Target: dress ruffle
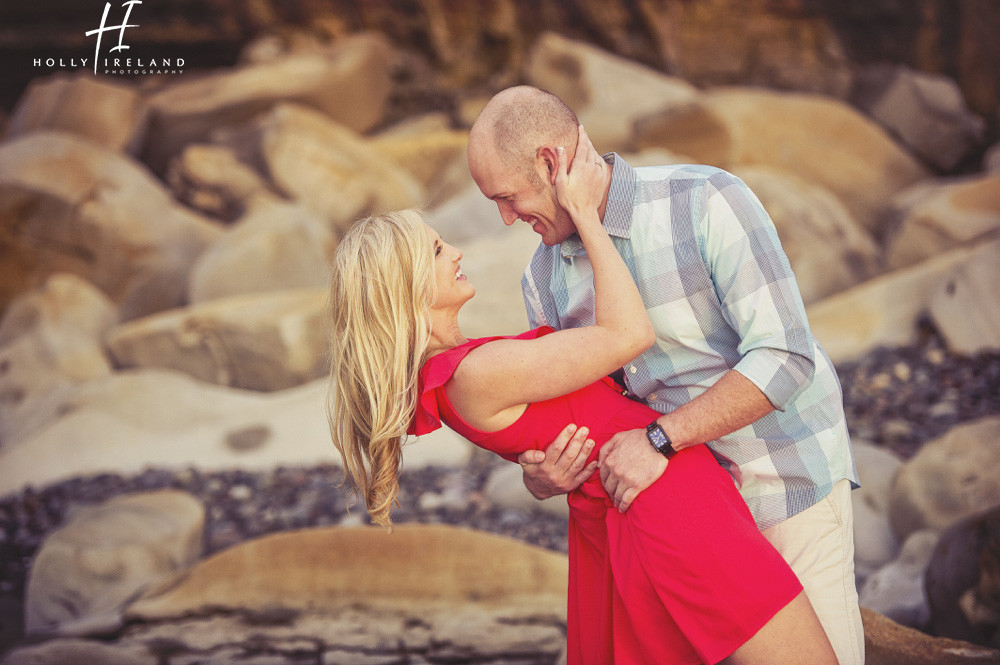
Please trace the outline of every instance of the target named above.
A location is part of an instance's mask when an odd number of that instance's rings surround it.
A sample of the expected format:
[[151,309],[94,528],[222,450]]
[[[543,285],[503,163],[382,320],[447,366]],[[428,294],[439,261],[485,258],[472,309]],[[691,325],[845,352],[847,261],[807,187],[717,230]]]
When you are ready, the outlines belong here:
[[419,436],[432,432],[442,426],[436,394],[437,389],[443,387],[452,376],[458,366],[468,353],[472,350],[486,343],[499,339],[511,339],[530,340],[554,332],[554,329],[548,326],[542,326],[516,336],[496,336],[472,339],[461,345],[441,353],[429,359],[421,368],[418,378],[418,400],[414,416],[406,434]]

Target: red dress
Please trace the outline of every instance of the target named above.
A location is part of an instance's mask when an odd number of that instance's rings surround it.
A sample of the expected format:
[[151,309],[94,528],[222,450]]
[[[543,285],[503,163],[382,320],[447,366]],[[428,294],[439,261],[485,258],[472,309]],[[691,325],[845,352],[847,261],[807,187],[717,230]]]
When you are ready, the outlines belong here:
[[[569,665],[684,664],[715,663],[733,653],[803,589],[784,559],[759,532],[733,481],[705,446],[693,446],[672,457],[663,476],[634,500],[626,514],[617,512],[604,490],[597,472],[570,494],[567,653]],[[644,427],[660,414],[624,396],[610,378],[561,397],[531,404],[516,422],[500,431],[486,433],[469,426],[453,409],[443,388],[465,356],[473,349],[500,337],[474,339],[429,359],[420,372],[420,399],[410,434],[423,434],[440,427],[441,420],[475,444],[514,462],[528,448],[544,449],[568,423],[587,426],[596,445],[591,458],[597,457],[599,447],[618,431]],[[545,326],[512,338],[529,340],[553,331]]]

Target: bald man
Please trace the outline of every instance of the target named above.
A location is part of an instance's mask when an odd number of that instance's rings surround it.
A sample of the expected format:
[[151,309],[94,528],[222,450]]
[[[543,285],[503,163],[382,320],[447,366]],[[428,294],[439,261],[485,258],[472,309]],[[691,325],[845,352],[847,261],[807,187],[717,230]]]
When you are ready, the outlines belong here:
[[[851,489],[859,483],[843,411],[841,388],[832,364],[810,332],[799,290],[770,218],[750,190],[734,176],[714,167],[691,165],[633,168],[615,153],[604,154],[605,192],[597,213],[636,280],[658,338],[653,347],[623,369],[619,377],[631,395],[664,414],[645,428],[619,433],[601,449],[597,464],[605,488],[619,510],[625,511],[638,494],[662,474],[676,450],[705,444],[733,477],[760,528],[798,574],[842,664],[863,664],[863,632],[854,581]],[[571,160],[579,130],[576,115],[557,97],[532,87],[520,86],[499,92],[484,108],[469,134],[469,169],[483,194],[497,203],[504,224],[528,223],[542,240],[521,281],[530,325],[565,329],[594,323],[593,279],[590,264],[569,215],[558,205],[555,193],[556,148],[564,146]],[[570,491],[596,470],[585,462],[592,448],[584,429],[568,423],[564,433],[545,451],[528,451],[521,456],[525,485],[539,499]]]

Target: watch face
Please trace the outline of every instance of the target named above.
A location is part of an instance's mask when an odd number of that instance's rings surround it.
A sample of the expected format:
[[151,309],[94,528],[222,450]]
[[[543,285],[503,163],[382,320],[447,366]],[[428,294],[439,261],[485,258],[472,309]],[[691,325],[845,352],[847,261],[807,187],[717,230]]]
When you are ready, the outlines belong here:
[[669,443],[662,429],[658,428],[653,428],[648,433],[649,439],[656,450],[660,450]]

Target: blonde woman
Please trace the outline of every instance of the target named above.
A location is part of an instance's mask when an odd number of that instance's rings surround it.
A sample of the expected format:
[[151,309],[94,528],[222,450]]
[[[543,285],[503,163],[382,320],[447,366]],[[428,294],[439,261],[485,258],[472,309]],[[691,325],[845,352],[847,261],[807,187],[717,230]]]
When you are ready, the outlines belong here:
[[[374,522],[387,527],[397,493],[402,441],[407,433],[421,435],[445,423],[473,442],[514,462],[522,451],[554,441],[567,421],[589,428],[589,469],[593,470],[600,445],[619,430],[651,423],[659,414],[627,398],[608,376],[653,344],[652,329],[634,281],[601,224],[600,158],[581,127],[572,156],[560,148],[545,155],[546,168],[535,176],[550,179],[593,264],[596,311],[595,325],[556,332],[544,327],[513,337],[465,339],[458,325],[458,311],[476,292],[460,268],[461,252],[446,243],[411,210],[361,220],[343,238],[335,258],[332,285],[333,334],[330,418],[333,440]],[[648,663],[835,663],[834,653],[794,573],[760,533],[732,481],[703,445],[673,453],[664,475],[620,514],[604,490],[597,473],[570,494],[567,654],[569,664]]]

